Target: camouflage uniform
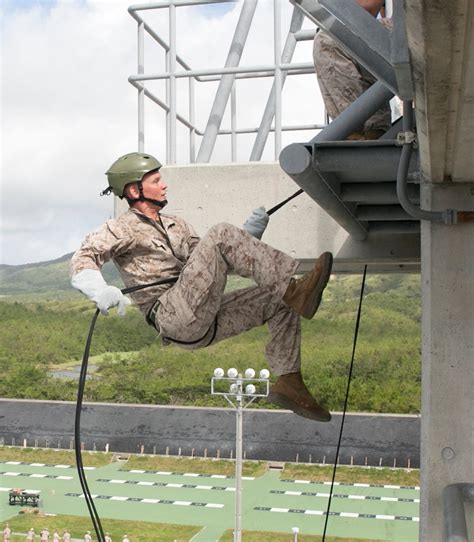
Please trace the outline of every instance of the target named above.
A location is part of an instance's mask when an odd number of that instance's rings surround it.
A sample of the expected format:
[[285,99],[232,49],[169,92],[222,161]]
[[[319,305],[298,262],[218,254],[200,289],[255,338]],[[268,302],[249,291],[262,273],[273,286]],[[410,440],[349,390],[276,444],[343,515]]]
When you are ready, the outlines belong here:
[[[313,45],[313,59],[320,89],[328,115],[333,119],[335,118],[373,84],[378,80],[356,61],[325,31],[318,31],[315,37]],[[363,130],[381,130],[386,131],[391,125],[391,113],[390,104],[388,103],[367,120],[363,126]],[[391,29],[391,19],[382,19],[381,22],[386,28]]]
[[[72,259],[71,270],[73,275],[85,269],[100,269],[105,262],[112,259],[117,267],[127,287],[172,277],[179,277],[176,284],[154,287],[130,294],[145,315],[152,314],[164,344],[175,343],[185,348],[194,349],[204,347],[268,322],[271,337],[266,349],[266,355],[272,372],[276,375],[299,371],[300,367],[300,317],[283,302],[282,298],[298,264],[293,258],[256,239],[242,229],[224,223],[213,226],[201,241],[190,226],[181,218],[161,215],[161,220],[155,221],[134,209],[129,209],[125,214],[108,222],[87,237]],[[253,279],[258,285],[224,294],[224,290],[228,272]]]

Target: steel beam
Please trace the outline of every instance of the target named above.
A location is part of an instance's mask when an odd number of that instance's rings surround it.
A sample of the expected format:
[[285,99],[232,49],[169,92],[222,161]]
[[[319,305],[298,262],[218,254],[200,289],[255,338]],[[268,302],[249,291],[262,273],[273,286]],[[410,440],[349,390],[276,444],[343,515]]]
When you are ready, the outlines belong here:
[[[222,76],[209,117],[202,142],[196,160],[198,162],[209,162],[223,117],[235,78],[234,74]],[[257,0],[245,0],[242,9],[225,65],[225,67],[234,67],[238,65],[240,60],[257,4]]]
[[409,52],[405,18],[405,13],[403,3],[396,0],[393,4],[393,29],[391,35],[391,62],[394,68],[397,80],[398,92],[398,96],[403,100],[409,100],[413,99],[414,93],[414,83],[413,79]]
[[375,221],[370,223],[370,234],[415,234],[419,235],[420,231],[420,223],[416,221],[385,222],[383,221]]
[[380,221],[400,222],[401,221],[416,221],[397,204],[387,204],[365,205],[358,204],[357,206],[356,213],[359,220],[371,222]]
[[[377,175],[378,171],[374,169],[373,173],[370,169],[362,179],[360,175],[356,170],[346,171],[337,173],[338,179],[341,185],[344,184],[354,183],[357,184],[362,182],[366,183],[377,184],[393,183],[395,178],[387,178],[387,176],[381,177]],[[410,183],[419,183],[419,173],[415,172],[407,177]],[[331,175],[328,173],[324,175]]]
[[368,234],[368,225],[358,220],[355,214],[355,207],[342,201],[337,187],[328,184],[318,172],[313,167],[312,144],[323,141],[343,139],[380,108],[392,94],[382,83],[378,82],[373,85],[325,128],[307,145],[301,144],[293,144],[285,147],[280,155],[280,164],[283,170],[320,205],[345,229],[357,240],[364,240]]
[[[275,114],[275,98],[276,80],[274,80],[272,87],[260,125],[250,157],[250,161],[258,161],[261,159],[266,142],[271,129],[272,122]],[[297,41],[294,34],[301,29],[304,17],[302,12],[295,7],[293,13],[289,31],[281,57],[281,63],[290,63],[296,46]],[[281,76],[281,88],[283,88],[288,72],[284,71]]]
[[339,115],[323,130],[311,140],[311,143],[326,141],[336,141],[344,139],[351,133],[360,129],[361,125],[394,96],[393,92],[382,83],[379,80],[370,87]]
[[342,22],[353,35],[361,39],[369,48],[375,52],[387,63],[391,62],[390,32],[373,16],[355,2],[349,2],[346,0],[319,0],[319,4]]
[[[336,40],[349,51],[354,58],[376,77],[380,79],[380,68],[386,68],[386,64],[390,65],[395,74],[397,94],[404,100],[413,98],[414,88],[408,46],[403,3],[399,1],[394,2],[393,11],[393,30],[390,32],[373,17],[354,2],[347,2],[347,0],[319,0],[319,4],[343,23],[344,27],[356,37],[360,39],[364,45],[360,46],[355,39],[349,40],[346,32],[339,28],[337,24],[333,24],[330,31]],[[368,57],[365,45],[378,57],[374,63],[374,57]]]
[[283,170],[332,217],[357,240],[364,240],[368,234],[368,229],[367,224],[363,224],[358,221],[355,212],[355,206],[343,202],[333,188],[327,184],[319,174],[313,169],[311,148],[300,144],[292,144],[284,148],[280,156],[280,164]]
[[[348,146],[340,146],[328,144],[318,145],[316,142],[313,146],[313,165],[318,171],[335,173],[339,172],[352,171],[360,177],[360,181],[364,181],[364,176],[376,176],[380,181],[389,180],[396,180],[397,176],[397,172],[401,154],[401,147],[393,145],[388,146],[378,145],[364,145],[365,141],[360,145],[350,145],[354,142],[343,142]],[[412,154],[409,167],[409,172],[412,173],[418,170],[418,158],[416,154]]]
[[[363,182],[365,183],[342,183],[340,187],[340,196],[343,201],[362,204],[395,204],[399,203],[396,191],[396,182],[379,184]],[[407,188],[411,201],[419,203],[420,199],[420,190],[419,185],[413,184],[409,184]]]

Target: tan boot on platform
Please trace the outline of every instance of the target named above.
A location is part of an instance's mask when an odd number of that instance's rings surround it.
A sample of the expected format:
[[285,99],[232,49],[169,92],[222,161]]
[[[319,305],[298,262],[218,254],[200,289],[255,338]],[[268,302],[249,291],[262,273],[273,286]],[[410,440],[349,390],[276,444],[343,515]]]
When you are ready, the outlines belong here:
[[327,422],[331,420],[331,414],[316,402],[303,382],[301,372],[297,372],[281,375],[278,379],[271,387],[268,397],[269,401],[285,409],[291,410],[295,413],[303,417],[322,422]]
[[310,319],[314,316],[320,304],[323,292],[330,277],[332,265],[332,254],[329,252],[324,252],[316,262],[314,269],[299,279],[292,279],[283,297],[283,301],[296,312],[305,318]]

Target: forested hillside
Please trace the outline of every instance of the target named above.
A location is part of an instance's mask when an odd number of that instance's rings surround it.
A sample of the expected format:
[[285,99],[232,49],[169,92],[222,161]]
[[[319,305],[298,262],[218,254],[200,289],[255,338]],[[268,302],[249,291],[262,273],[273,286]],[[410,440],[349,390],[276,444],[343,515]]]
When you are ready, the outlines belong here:
[[[80,295],[69,289],[67,276],[68,258],[52,264],[50,271],[47,266],[17,266],[23,269],[1,267],[3,295],[0,299],[0,397],[75,400],[77,380],[53,377],[49,372],[77,367],[80,362],[90,320],[94,312],[92,305]],[[123,319],[114,315],[99,318],[91,352],[95,373],[86,386],[86,400],[136,403],[226,406],[224,400],[209,395],[209,381],[215,366],[260,369],[267,366],[263,354],[268,333],[263,327],[203,350],[190,352],[173,347],[162,348],[157,334],[146,324],[138,311],[132,306]],[[420,406],[420,292],[419,275],[368,275],[349,409],[355,411],[418,413]],[[361,276],[339,276],[331,279],[320,310],[312,321],[302,321],[302,358],[303,372],[311,390],[332,410],[342,409],[352,345]],[[231,288],[243,283],[231,277]],[[255,406],[270,407],[262,401]]]
[[[69,264],[72,254],[67,254],[57,259],[50,261],[13,266],[9,265],[0,265],[0,296],[4,295],[47,294],[49,298],[54,298],[68,296],[72,291],[70,286],[69,271]],[[120,278],[113,264],[109,263],[104,266],[103,273],[106,280],[113,284],[120,284]]]

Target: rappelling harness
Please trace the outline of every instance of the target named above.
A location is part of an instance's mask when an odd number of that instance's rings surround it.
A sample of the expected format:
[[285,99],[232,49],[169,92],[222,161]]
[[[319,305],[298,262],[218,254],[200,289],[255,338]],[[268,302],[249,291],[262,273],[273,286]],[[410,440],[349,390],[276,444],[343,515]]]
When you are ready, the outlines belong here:
[[[74,438],[76,463],[78,475],[81,486],[98,541],[104,542],[105,538],[103,528],[87,483],[81,454],[82,446],[80,432],[81,415],[90,349],[95,326],[100,310],[96,309],[91,322],[85,346],[80,373],[79,380],[75,416]],[[360,321],[362,302],[367,268],[367,264],[364,269],[356,325],[355,329],[351,362],[349,372],[346,394],[333,471],[322,541],[324,542],[325,538],[333,491],[336,471],[344,424],[357,340]],[[196,344],[205,340],[210,334],[210,339],[204,346],[209,346],[214,340],[217,330],[217,317],[210,328],[203,337],[194,341],[182,341],[172,338],[162,337],[166,340],[179,344]],[[176,283],[179,277],[172,277],[150,283],[125,288],[121,290],[124,295],[155,286]],[[269,210],[266,214],[271,215],[294,198],[304,192],[300,189],[293,194]],[[154,327],[156,327],[155,317],[158,304],[157,302],[146,317],[147,322]],[[144,198],[142,190],[139,197]]]

